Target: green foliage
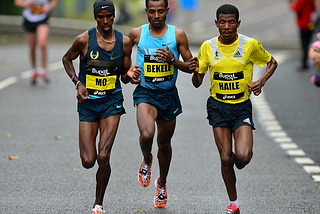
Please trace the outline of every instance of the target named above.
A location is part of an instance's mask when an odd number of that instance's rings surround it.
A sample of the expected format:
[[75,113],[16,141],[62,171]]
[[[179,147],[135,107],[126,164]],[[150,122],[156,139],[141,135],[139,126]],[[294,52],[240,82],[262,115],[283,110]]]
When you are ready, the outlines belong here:
[[20,15],[22,10],[21,9],[21,8],[15,6],[14,1],[15,0],[0,0],[0,15]]

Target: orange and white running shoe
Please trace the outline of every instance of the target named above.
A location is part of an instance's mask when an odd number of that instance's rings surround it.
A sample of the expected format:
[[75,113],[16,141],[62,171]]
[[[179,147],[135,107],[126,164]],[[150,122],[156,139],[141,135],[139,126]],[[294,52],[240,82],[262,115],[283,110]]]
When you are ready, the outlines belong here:
[[158,208],[163,208],[167,203],[167,194],[166,187],[161,187],[158,185],[158,181],[159,177],[155,180],[156,192],[156,196],[154,198],[154,205]]
[[[138,179],[141,185],[141,186],[145,187],[149,186],[151,177],[151,172],[152,160],[150,164],[146,164],[143,159],[140,167],[138,175]],[[152,158],[153,160],[153,155],[151,152]]]
[[226,209],[226,214],[240,214],[240,207],[237,208],[236,204],[232,203],[230,205],[229,203],[227,210]]
[[106,212],[104,211],[102,206],[100,205],[95,205],[95,206],[92,210],[92,214],[102,214]]

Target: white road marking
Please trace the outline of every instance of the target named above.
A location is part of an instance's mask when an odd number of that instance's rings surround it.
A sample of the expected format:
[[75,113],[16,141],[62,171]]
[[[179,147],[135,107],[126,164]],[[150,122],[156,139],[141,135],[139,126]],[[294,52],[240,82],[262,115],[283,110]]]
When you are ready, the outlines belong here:
[[[8,78],[1,81],[0,82],[0,90],[2,90],[9,86],[18,82],[20,77],[20,79],[26,79],[31,78],[32,74],[32,70],[27,70],[20,73],[19,77],[17,76],[13,76]],[[61,61],[57,61],[59,62],[52,63],[48,65],[48,72],[49,72],[61,69],[63,68],[62,62]]]
[[10,77],[6,79],[1,81],[0,84],[0,90],[1,90],[9,86],[18,82],[18,78],[17,76],[13,76],[11,77]]
[[[289,156],[296,157],[294,161],[301,165],[302,165],[303,169],[309,174],[311,174],[312,179],[316,182],[320,182],[320,167],[316,165],[314,161],[310,158],[306,157],[306,153],[301,149],[299,149],[298,145],[289,137],[288,137],[286,132],[282,130],[282,128],[272,111],[272,110],[265,98],[263,93],[257,97],[253,96],[251,97],[253,105],[257,113],[259,120],[266,130],[268,134],[272,137],[275,142],[279,144],[282,149],[284,149]],[[279,65],[288,58],[290,57],[290,53],[287,51],[279,51],[272,56],[278,61]],[[257,68],[254,73],[255,74],[254,79],[258,79],[262,74],[265,70],[262,68]]]

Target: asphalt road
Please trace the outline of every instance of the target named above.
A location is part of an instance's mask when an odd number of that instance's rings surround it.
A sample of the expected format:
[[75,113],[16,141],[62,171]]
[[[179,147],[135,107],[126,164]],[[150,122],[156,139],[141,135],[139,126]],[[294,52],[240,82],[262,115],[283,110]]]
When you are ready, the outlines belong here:
[[[75,88],[63,70],[60,60],[70,44],[51,44],[49,48],[49,71],[51,82],[48,86],[40,81],[36,87],[30,86],[27,45],[14,45],[0,46],[0,149],[0,213],[89,213],[94,199],[96,166],[88,171],[82,168],[78,149],[78,120],[76,110]],[[307,173],[305,166],[319,166],[318,157],[319,151],[317,127],[319,119],[319,91],[309,83],[308,73],[299,73],[295,71],[297,53],[270,50],[281,63],[277,72],[272,78],[264,90],[263,96],[253,100],[255,104],[255,121],[257,129],[254,133],[255,143],[253,160],[243,171],[236,171],[238,178],[238,191],[242,213],[320,213],[319,197],[319,184],[314,177],[320,173]],[[176,131],[172,141],[173,149],[173,158],[168,180],[168,205],[163,209],[155,209],[153,203],[155,189],[152,184],[147,188],[142,188],[137,181],[137,172],[142,159],[138,141],[138,131],[135,119],[135,110],[132,104],[133,85],[123,85],[127,114],[123,115],[111,158],[112,174],[104,202],[107,213],[134,213],[138,211],[149,213],[224,213],[227,203],[227,197],[220,173],[219,158],[213,139],[212,131],[206,120],[205,103],[209,93],[209,78],[205,79],[204,85],[197,89],[193,88],[188,74],[180,73],[178,85],[184,113],[178,117]],[[279,122],[280,127],[279,133],[286,132],[276,139],[266,124],[269,120]],[[306,154],[297,156],[288,154],[294,149],[283,149],[283,144],[297,143],[297,150],[303,150]],[[316,162],[312,164],[297,163],[296,157],[309,158]],[[157,162],[155,160],[152,173],[152,181],[159,175]],[[278,143],[281,138],[290,138],[292,142]],[[18,156],[18,160],[9,160],[7,155]],[[263,117],[272,114],[276,116],[272,118]],[[192,47],[194,55],[198,47]],[[156,144],[152,153],[156,154]],[[272,111],[264,114],[265,109]],[[256,69],[258,76],[261,69]]]
[[[27,55],[27,47],[24,43],[25,37],[14,37],[20,44],[0,45],[0,213],[89,213],[94,200],[96,166],[89,170],[82,169],[78,146],[78,119],[76,109],[75,89],[62,68],[61,58],[74,38],[63,38],[68,44],[51,43],[49,49],[49,71],[51,82],[48,86],[40,81],[36,88],[30,85],[30,64]],[[299,61],[297,31],[293,13],[287,8],[287,1],[242,0],[240,5],[239,0],[230,0],[240,8],[241,25],[239,32],[256,38],[263,43],[280,64],[275,75],[270,79],[260,96],[253,98],[255,123],[257,129],[254,133],[254,156],[250,165],[241,171],[236,170],[238,192],[242,213],[248,214],[303,213],[320,214],[319,192],[320,177],[319,114],[320,89],[315,87],[309,81],[310,72],[297,72]],[[176,131],[172,141],[173,149],[173,157],[168,179],[168,205],[162,209],[156,209],[153,205],[154,187],[142,188],[137,181],[137,172],[141,162],[141,154],[138,142],[138,131],[135,119],[135,110],[132,104],[132,92],[135,87],[129,84],[123,86],[127,114],[122,117],[118,133],[111,157],[112,173],[104,203],[107,213],[136,213],[142,210],[146,213],[191,214],[224,213],[227,203],[227,196],[221,176],[218,152],[214,143],[212,131],[206,120],[205,104],[209,93],[209,80],[206,76],[204,85],[197,89],[193,88],[188,74],[180,73],[177,83],[184,113],[178,117]],[[216,35],[218,31],[214,25],[215,9],[225,1],[199,0],[199,10],[192,12],[178,12],[172,23],[186,31],[195,55],[201,42]],[[152,181],[159,175],[157,162],[155,160],[152,173]],[[64,24],[71,29],[76,28],[68,22],[62,23],[57,21],[60,27]],[[263,70],[256,67],[254,76],[258,77]],[[19,22],[10,23],[9,28],[16,29]],[[18,160],[9,160],[7,155],[18,156]],[[18,21],[9,17],[4,22],[8,24],[9,20]],[[156,154],[156,144],[152,153]],[[6,41],[11,38],[5,35]]]

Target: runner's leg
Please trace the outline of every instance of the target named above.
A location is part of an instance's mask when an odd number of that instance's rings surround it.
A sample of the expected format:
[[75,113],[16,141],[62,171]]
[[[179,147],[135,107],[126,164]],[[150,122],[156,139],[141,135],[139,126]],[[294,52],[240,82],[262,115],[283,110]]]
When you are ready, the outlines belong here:
[[234,201],[237,199],[236,184],[236,178],[235,173],[233,167],[235,159],[235,155],[232,151],[232,131],[230,127],[214,127],[213,130],[215,141],[220,155],[221,167],[221,171],[222,175],[230,201]]
[[120,114],[116,114],[103,119],[99,121],[100,136],[100,140],[98,146],[98,151],[97,160],[99,167],[96,176],[97,185],[96,186],[96,197],[95,204],[102,205],[105,192],[111,173],[110,158],[112,146],[113,146],[120,120]]
[[253,137],[252,128],[249,126],[242,126],[240,127],[234,131],[235,147],[235,154],[239,162],[245,165],[247,165],[250,161],[252,157],[253,153]]
[[88,169],[93,167],[95,163],[97,157],[96,146],[96,138],[98,131],[98,123],[92,122],[81,122],[80,120],[79,125],[79,143],[80,155],[82,162],[83,167]]
[[166,186],[166,179],[168,174],[172,156],[172,154],[171,139],[174,133],[176,123],[176,119],[169,121],[161,120],[157,120],[158,133],[157,137],[158,151],[158,157],[160,172],[160,177],[158,181],[159,186]]
[[155,122],[157,115],[157,111],[155,108],[148,104],[144,103],[140,103],[137,107],[137,122],[140,134],[139,140],[140,142],[140,146],[144,159],[145,163],[150,164],[152,161],[152,156],[151,154],[153,141],[155,130]]

